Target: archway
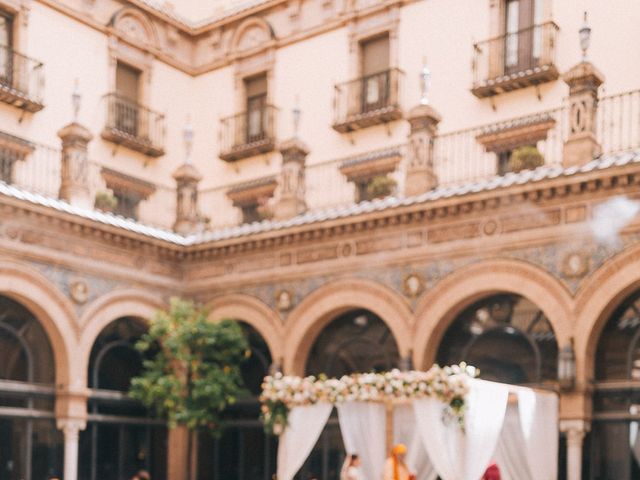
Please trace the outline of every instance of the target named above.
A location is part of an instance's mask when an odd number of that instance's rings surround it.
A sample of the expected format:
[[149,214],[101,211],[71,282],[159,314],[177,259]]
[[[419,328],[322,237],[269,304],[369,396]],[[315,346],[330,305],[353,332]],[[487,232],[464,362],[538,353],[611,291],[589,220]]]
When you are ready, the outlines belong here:
[[437,353],[437,362],[442,365],[456,364],[464,361],[479,368],[483,379],[515,384],[539,384],[553,382],[557,379],[557,367],[558,347],[553,329],[543,312],[529,300],[519,295],[507,293],[500,293],[480,299],[456,315],[455,319],[445,332]]
[[621,480],[640,478],[640,290],[637,290],[621,301],[609,317],[600,335],[595,352],[594,373],[593,423],[590,438],[590,478],[615,478]]
[[439,348],[446,330],[454,321],[457,315],[476,302],[496,294],[506,293],[518,295],[527,299],[537,306],[551,325],[558,345],[563,346],[568,344],[573,333],[572,325],[574,316],[572,299],[566,288],[556,279],[547,272],[526,262],[514,260],[494,259],[477,263],[456,271],[443,279],[432,289],[425,293],[416,306],[416,328],[414,334],[414,363],[420,368],[429,368],[437,358]]
[[326,326],[341,315],[356,310],[367,309],[370,313],[383,320],[397,346],[398,353],[401,358],[407,358],[414,342],[411,333],[413,325],[413,315],[406,300],[394,290],[373,281],[357,279],[346,279],[332,282],[320,288],[309,295],[290,313],[286,321],[285,356],[284,369],[287,374],[303,375],[314,342]]
[[21,304],[4,296],[0,296],[0,446],[0,478],[33,480],[61,474],[62,468],[63,446],[62,433],[56,428],[54,416],[55,383],[56,374],[53,350],[43,327],[31,311]]
[[231,478],[238,480],[270,480],[275,472],[276,464],[276,438],[265,434],[260,418],[260,404],[258,398],[262,389],[262,381],[272,367],[272,354],[266,341],[259,331],[244,320],[239,320],[248,342],[251,354],[241,366],[243,381],[247,391],[225,411],[222,435],[217,439],[206,433],[201,433],[198,438],[198,466],[197,479],[202,480],[225,480]]
[[128,316],[119,318],[105,326],[96,339],[90,353],[87,377],[90,390],[87,428],[80,435],[79,478],[90,480],[118,480],[132,477],[140,468],[149,471],[153,479],[166,479],[166,428],[163,422],[149,418],[147,410],[141,405],[127,396],[132,378],[140,373],[144,359],[135,348],[135,344],[147,330],[146,322],[142,319]]
[[[329,377],[337,377],[354,373],[378,372],[387,371],[400,366],[401,358],[398,345],[390,328],[380,316],[370,310],[362,308],[356,308],[339,313],[330,320],[312,342],[305,368],[305,375],[318,375],[323,374]],[[335,413],[329,420],[314,449],[300,471],[299,478],[320,478],[329,479],[338,478],[344,458],[344,448],[337,417]]]

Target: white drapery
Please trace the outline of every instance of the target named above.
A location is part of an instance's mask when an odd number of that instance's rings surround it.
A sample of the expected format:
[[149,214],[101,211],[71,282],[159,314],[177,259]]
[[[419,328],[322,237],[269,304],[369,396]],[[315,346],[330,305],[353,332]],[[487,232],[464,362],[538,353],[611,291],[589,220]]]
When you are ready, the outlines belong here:
[[556,394],[549,392],[536,392],[530,389],[518,388],[517,392],[519,416],[526,448],[527,462],[531,473],[535,475],[535,480],[557,480],[558,466],[557,462],[558,442],[558,398]]
[[329,403],[320,403],[312,405],[295,407],[290,410],[288,417],[288,425],[279,439],[277,466],[277,479],[282,480],[292,480],[309,456],[330,416],[333,406]]
[[520,420],[520,413],[517,404],[510,404],[507,409],[504,422],[503,427],[494,457],[499,467],[502,480],[534,480],[527,457],[527,449]]
[[405,461],[411,472],[417,473],[417,480],[436,480],[437,474],[428,456],[417,427],[414,409],[411,404],[402,404],[394,406],[393,417],[394,415],[393,424],[394,428],[393,437],[394,444],[402,443],[407,446],[407,453]]
[[358,454],[361,459],[363,478],[368,479],[381,479],[386,455],[386,409],[384,404],[368,402],[348,402],[337,405],[340,429],[347,454]]
[[505,416],[509,391],[508,385],[470,379],[465,412],[465,433],[455,421],[443,422],[443,404],[437,400],[429,398],[414,400],[414,407],[417,426],[429,457],[442,480],[479,480],[486,469],[496,448]]

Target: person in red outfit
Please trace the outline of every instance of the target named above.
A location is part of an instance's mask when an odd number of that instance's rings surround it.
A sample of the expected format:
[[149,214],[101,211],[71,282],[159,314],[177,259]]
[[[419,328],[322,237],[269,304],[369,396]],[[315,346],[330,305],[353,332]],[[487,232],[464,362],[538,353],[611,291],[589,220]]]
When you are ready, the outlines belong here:
[[487,469],[483,477],[482,476],[482,480],[500,480],[501,478],[499,469],[496,463],[492,462]]

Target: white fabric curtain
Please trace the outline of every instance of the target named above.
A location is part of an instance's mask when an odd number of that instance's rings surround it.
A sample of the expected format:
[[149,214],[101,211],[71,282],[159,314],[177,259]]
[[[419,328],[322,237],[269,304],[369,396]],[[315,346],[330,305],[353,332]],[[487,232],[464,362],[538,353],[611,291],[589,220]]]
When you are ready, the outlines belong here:
[[288,425],[279,440],[277,463],[277,480],[292,480],[307,459],[323,430],[334,406],[329,403],[319,403],[314,405],[293,407],[289,413]]
[[526,448],[527,460],[530,472],[535,473],[536,480],[557,480],[558,464],[557,460],[558,444],[558,416],[559,404],[558,397],[555,393],[537,392],[530,389],[518,388],[517,391],[519,416]]
[[394,406],[394,420],[393,418],[394,432],[393,440],[394,444],[402,443],[406,445],[408,450],[405,461],[410,470],[417,474],[417,480],[436,480],[437,474],[428,456],[416,424],[416,420],[413,406],[410,404],[403,404]]
[[381,479],[386,455],[386,410],[384,404],[369,402],[348,402],[337,405],[340,429],[347,454],[358,454],[361,459],[363,478],[374,480]]
[[502,431],[500,437],[494,456],[500,470],[501,480],[534,480],[529,464],[527,456],[527,449],[520,420],[520,413],[517,404],[510,404],[507,409]]
[[486,469],[495,451],[505,416],[509,391],[509,386],[475,379],[469,381],[470,392],[467,396],[467,407],[465,415],[465,430],[464,434],[455,421],[443,423],[443,404],[435,399],[422,399],[414,401],[414,407],[418,429],[429,456],[437,472],[443,480],[479,480]]

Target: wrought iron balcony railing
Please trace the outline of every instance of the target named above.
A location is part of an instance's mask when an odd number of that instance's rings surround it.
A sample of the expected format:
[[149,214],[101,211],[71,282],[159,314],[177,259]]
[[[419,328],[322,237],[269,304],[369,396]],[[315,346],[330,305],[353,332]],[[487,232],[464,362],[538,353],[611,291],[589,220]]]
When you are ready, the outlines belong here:
[[343,133],[396,120],[402,118],[402,111],[400,105],[400,98],[403,75],[402,71],[398,69],[390,69],[378,73],[366,76],[344,83],[336,85],[335,89],[334,110],[334,120],[333,129]]
[[274,150],[276,139],[276,126],[277,108],[266,104],[264,107],[237,114],[221,120],[220,140],[221,144],[220,159],[227,161],[234,161]]
[[164,115],[151,110],[141,104],[115,93],[105,95],[107,111],[106,125],[101,135],[104,139],[140,152],[151,157],[158,157],[164,155],[165,123]]
[[20,109],[34,113],[44,108],[42,97],[44,85],[44,72],[42,63],[19,53],[7,46],[0,45],[0,101],[15,106]]
[[504,92],[539,84],[557,79],[559,75],[555,61],[558,26],[553,21],[533,26],[511,33],[507,33],[474,45],[473,71],[473,82],[472,93],[478,97],[488,97]]

